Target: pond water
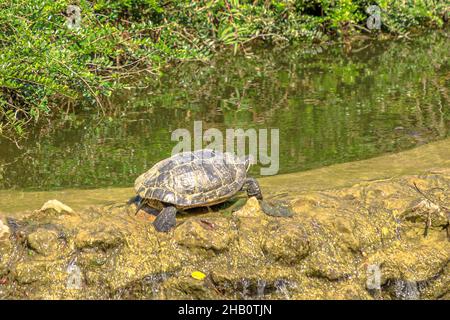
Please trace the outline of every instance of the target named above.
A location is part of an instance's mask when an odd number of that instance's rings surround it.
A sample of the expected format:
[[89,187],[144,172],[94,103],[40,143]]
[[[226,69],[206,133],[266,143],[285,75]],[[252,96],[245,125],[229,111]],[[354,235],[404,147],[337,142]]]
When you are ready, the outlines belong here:
[[[203,129],[216,128],[224,132],[226,128],[279,129],[280,173],[296,172],[338,163],[368,158],[387,153],[397,152],[449,136],[450,120],[450,74],[448,33],[431,33],[416,38],[393,41],[355,41],[351,47],[338,44],[312,47],[254,48],[237,55],[225,53],[207,63],[197,62],[184,63],[168,70],[158,81],[154,80],[142,87],[123,91],[111,99],[111,111],[104,115],[99,115],[96,110],[85,107],[80,111],[37,125],[25,140],[20,143],[20,148],[6,140],[0,140],[0,189],[35,190],[54,190],[70,188],[93,188],[130,186],[138,175],[149,168],[156,162],[170,155],[177,142],[171,140],[171,133],[178,128],[185,128],[192,132],[194,120],[203,120]],[[258,175],[258,166],[254,166],[251,173]]]

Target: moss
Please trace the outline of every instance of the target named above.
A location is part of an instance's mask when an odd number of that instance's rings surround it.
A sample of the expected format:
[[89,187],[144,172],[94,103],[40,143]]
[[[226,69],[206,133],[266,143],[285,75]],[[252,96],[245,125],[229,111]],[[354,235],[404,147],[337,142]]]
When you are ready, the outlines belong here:
[[178,245],[193,249],[198,248],[206,250],[211,250],[215,252],[221,252],[228,249],[232,241],[236,238],[236,234],[234,231],[229,219],[223,218],[194,218],[186,221],[177,228],[174,233],[174,240]]

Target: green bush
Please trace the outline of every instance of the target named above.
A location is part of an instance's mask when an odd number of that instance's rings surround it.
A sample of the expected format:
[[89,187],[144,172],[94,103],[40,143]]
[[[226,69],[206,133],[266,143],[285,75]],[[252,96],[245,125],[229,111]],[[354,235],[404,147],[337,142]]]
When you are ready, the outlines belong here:
[[[135,78],[139,73],[158,74],[162,66],[173,60],[205,59],[213,52],[224,46],[232,46],[236,50],[247,43],[257,39],[268,41],[294,41],[298,39],[323,41],[336,34],[346,36],[363,28],[368,15],[365,10],[372,1],[362,0],[208,0],[193,1],[181,0],[99,0],[95,1],[41,0],[4,0],[0,5],[0,135],[12,131],[20,135],[24,133],[25,124],[62,110],[66,110],[68,102],[97,105],[100,112],[106,109],[104,99],[126,82],[125,78]],[[415,27],[432,24],[438,26],[442,25],[441,16],[445,9],[443,2],[430,0],[379,0],[378,4],[383,10],[382,16],[384,29],[389,32],[404,33]],[[82,10],[81,29],[69,29],[66,24],[65,10],[69,4],[77,4]]]

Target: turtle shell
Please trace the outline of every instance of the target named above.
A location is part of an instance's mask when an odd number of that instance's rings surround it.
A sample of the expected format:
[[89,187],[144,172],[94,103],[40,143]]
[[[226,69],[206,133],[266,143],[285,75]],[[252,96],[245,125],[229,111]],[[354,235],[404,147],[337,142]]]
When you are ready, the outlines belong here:
[[242,187],[246,178],[247,169],[248,163],[247,163],[231,153],[224,153],[207,149],[190,152],[183,152],[161,161],[156,164],[149,170],[137,178],[135,182],[135,189],[139,196],[147,200],[155,200],[175,205],[179,208],[188,208],[206,206],[222,202],[226,200],[239,191]]

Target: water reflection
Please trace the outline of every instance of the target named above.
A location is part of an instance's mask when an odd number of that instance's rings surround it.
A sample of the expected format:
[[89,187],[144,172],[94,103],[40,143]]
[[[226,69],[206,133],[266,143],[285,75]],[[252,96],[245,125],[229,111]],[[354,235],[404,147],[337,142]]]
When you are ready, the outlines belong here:
[[[383,153],[399,151],[448,136],[450,121],[449,99],[450,69],[448,60],[449,44],[447,34],[433,33],[408,41],[354,43],[352,52],[347,53],[338,45],[325,47],[314,50],[295,47],[280,49],[254,49],[246,55],[232,56],[225,54],[214,59],[211,64],[187,63],[172,69],[158,81],[152,83],[145,88],[120,93],[112,101],[112,111],[105,117],[100,118],[94,110],[87,109],[76,114],[69,114],[46,125],[42,124],[36,127],[21,149],[8,141],[0,140],[0,188],[45,189],[97,187],[130,185],[138,175],[159,160],[168,156],[175,143],[170,139],[172,131],[178,128],[193,129],[194,120],[203,120],[204,130],[214,127],[223,131],[227,128],[280,128],[280,173],[298,171],[336,163],[372,157]],[[252,174],[258,173],[259,169],[255,167]]]

